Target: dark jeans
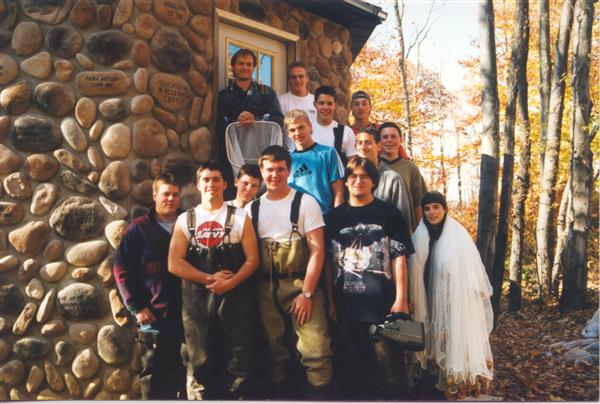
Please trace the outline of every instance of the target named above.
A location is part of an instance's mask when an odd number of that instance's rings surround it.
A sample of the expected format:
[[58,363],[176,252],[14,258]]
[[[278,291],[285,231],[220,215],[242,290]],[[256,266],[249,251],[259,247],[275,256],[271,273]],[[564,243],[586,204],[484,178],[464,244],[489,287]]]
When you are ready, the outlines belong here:
[[186,399],[185,388],[185,371],[180,353],[183,336],[181,332],[173,331],[166,331],[157,333],[138,331],[137,342],[140,352],[140,359],[142,367],[140,374],[141,395],[143,400],[154,399],[169,400]]
[[335,356],[337,376],[339,387],[338,399],[347,400],[398,400],[405,399],[404,386],[402,376],[403,352],[383,341],[374,342],[368,332],[370,323],[340,320],[337,325],[336,340],[335,344],[337,348]]
[[203,286],[183,281],[182,286],[184,334],[189,358],[188,371],[193,376],[192,387],[194,397],[189,399],[226,399],[233,400],[246,397],[251,387],[256,349],[256,340],[258,321],[253,291],[249,282],[245,282],[223,295],[215,295]]

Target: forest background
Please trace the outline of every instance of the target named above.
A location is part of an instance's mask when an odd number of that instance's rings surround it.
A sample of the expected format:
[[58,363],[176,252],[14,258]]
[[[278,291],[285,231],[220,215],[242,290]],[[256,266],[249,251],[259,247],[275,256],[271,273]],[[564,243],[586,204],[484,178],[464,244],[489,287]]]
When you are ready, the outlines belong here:
[[[462,222],[476,241],[495,291],[496,327],[491,337],[495,359],[496,380],[493,395],[506,400],[598,400],[598,362],[576,364],[561,360],[563,353],[557,343],[581,339],[580,331],[598,308],[599,278],[599,150],[598,127],[600,119],[600,20],[598,0],[522,0],[444,1],[370,0],[388,13],[387,21],[378,28],[352,66],[353,91],[360,89],[371,93],[374,121],[395,121],[405,128],[405,147],[424,176],[429,190],[437,190],[448,196],[451,215]],[[462,31],[471,41],[439,45],[439,34],[448,28],[447,35]],[[444,55],[458,56],[459,69],[450,65],[456,61]]]

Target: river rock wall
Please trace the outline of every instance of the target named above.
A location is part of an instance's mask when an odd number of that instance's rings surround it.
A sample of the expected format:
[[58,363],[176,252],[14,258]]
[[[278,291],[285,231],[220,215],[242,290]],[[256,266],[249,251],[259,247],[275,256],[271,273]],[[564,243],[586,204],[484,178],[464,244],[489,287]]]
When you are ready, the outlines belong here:
[[114,284],[111,267],[121,234],[128,222],[152,205],[151,180],[161,172],[172,171],[187,185],[183,190],[183,207],[192,206],[199,199],[192,182],[197,163],[210,159],[216,86],[215,80],[214,7],[218,7],[299,35],[298,50],[301,60],[308,64],[312,90],[322,83],[335,86],[340,96],[337,116],[343,123],[348,115],[349,63],[349,30],[279,2],[264,1],[144,0],[0,0],[0,400],[57,399],[131,399],[139,397],[139,356],[133,339],[135,324],[122,305]]

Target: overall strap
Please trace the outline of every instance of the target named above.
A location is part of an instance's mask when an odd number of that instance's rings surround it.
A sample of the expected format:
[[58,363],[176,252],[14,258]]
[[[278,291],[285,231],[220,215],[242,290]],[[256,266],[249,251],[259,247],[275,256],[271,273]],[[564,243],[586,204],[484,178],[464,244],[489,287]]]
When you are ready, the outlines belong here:
[[227,243],[230,244],[230,233],[232,229],[235,215],[236,208],[237,207],[229,205],[225,205],[227,206],[227,210],[224,229],[223,243],[224,243],[226,238],[227,238]]
[[334,147],[338,154],[344,166],[346,165],[347,161],[347,159],[345,155],[342,150],[342,146],[344,131],[345,126],[342,124],[338,124],[338,126],[334,128],[333,127],[334,137]]
[[[298,222],[300,210],[300,206],[303,193],[298,191],[297,190],[292,202],[290,216],[290,221],[292,224],[292,233],[298,233]],[[290,236],[291,239],[291,233]]]
[[255,230],[257,239],[258,239],[258,224],[259,214],[260,202],[260,198],[256,198],[252,203],[251,206],[252,222],[254,229]]
[[189,241],[191,246],[196,247],[197,247],[197,241],[195,236],[196,228],[195,208],[191,208],[187,210],[187,224],[188,230],[190,234],[190,237]]

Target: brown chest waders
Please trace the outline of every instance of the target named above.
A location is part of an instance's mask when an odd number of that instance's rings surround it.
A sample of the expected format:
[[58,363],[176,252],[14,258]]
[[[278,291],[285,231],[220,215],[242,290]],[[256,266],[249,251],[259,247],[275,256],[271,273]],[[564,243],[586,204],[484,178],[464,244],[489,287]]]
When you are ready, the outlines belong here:
[[[243,398],[249,388],[255,351],[256,333],[256,310],[252,287],[246,280],[233,289],[221,295],[214,294],[203,285],[182,280],[182,307],[184,331],[189,358],[188,371],[193,375],[192,388],[193,394],[188,393],[189,399],[227,399],[231,400]],[[237,272],[246,259],[241,243],[230,243],[230,235],[235,215],[235,207],[227,206],[224,234],[221,242],[218,246],[207,248],[198,244],[196,237],[195,209],[188,210],[188,229],[190,233],[189,247],[186,260],[201,271],[212,274],[224,269]]]

